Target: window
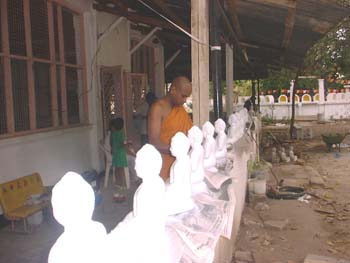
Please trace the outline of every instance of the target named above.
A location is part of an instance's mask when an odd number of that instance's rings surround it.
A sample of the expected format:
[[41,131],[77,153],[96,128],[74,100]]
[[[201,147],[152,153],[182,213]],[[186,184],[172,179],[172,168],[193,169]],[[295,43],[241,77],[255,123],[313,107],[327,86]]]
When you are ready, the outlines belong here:
[[44,0],[0,0],[0,19],[1,23],[0,30],[0,138],[18,134],[43,131],[43,129],[50,129],[87,123],[87,102],[86,81],[83,39],[83,24],[82,16],[60,2]]

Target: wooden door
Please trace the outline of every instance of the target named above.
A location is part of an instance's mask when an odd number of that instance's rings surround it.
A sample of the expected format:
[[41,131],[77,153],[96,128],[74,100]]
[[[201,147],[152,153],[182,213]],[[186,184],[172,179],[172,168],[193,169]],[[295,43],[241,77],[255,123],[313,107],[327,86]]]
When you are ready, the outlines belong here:
[[[119,117],[123,118],[125,123],[126,119],[125,96],[124,91],[125,93],[122,70],[121,66],[107,67],[102,66],[100,70],[101,82],[101,101],[103,121],[103,132],[106,136],[106,132],[109,128],[109,124],[110,120],[114,118]],[[124,130],[126,134],[126,125],[124,125]]]

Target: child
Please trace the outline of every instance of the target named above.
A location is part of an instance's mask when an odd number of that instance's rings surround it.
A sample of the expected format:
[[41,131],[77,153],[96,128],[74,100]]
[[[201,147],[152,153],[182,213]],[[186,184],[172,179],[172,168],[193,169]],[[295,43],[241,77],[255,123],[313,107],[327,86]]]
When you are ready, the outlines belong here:
[[[112,159],[112,166],[114,167],[116,182],[119,187],[123,189],[126,185],[126,181],[124,169],[129,166],[128,165],[126,151],[126,146],[130,144],[130,142],[126,142],[124,132],[123,133],[124,122],[122,118],[116,118],[111,121],[111,137]],[[113,196],[116,201],[123,201],[126,197],[122,194],[118,193]]]

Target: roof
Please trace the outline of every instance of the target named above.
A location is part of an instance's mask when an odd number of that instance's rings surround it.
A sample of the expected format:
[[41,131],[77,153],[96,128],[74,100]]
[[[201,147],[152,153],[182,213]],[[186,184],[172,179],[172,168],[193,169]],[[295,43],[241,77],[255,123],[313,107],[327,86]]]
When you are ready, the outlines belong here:
[[[350,0],[221,0],[214,0],[220,3],[228,19],[223,14],[221,32],[223,48],[226,41],[234,46],[235,54],[234,79],[248,79],[263,78],[267,76],[268,68],[277,69],[284,67],[300,67],[309,48],[346,17],[350,10]],[[150,30],[157,25],[163,29],[156,34],[164,45],[165,55],[165,61],[180,49],[181,53],[166,70],[166,79],[171,80],[175,75],[182,74],[190,76],[191,70],[191,42],[189,37],[162,18],[159,14],[162,14],[189,32],[190,28],[191,0],[95,0],[94,7],[98,10],[124,16],[141,28],[147,25],[151,26]],[[225,55],[223,51],[222,66],[222,72],[225,73]],[[151,10],[146,5],[158,12],[158,14]]]

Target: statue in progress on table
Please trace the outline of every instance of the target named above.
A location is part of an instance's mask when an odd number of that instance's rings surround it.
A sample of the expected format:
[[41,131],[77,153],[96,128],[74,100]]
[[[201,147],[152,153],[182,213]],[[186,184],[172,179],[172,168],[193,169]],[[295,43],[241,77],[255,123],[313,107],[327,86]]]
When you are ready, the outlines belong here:
[[182,132],[178,132],[172,137],[171,142],[170,152],[176,159],[172,165],[170,169],[170,180],[166,190],[166,203],[168,215],[176,214],[190,210],[194,208],[194,204],[191,197],[192,194],[191,189],[191,160],[188,153],[190,146],[190,142],[186,135]]
[[202,128],[204,139],[203,148],[204,146],[204,168],[209,171],[213,173],[219,172],[218,171],[216,167],[216,155],[215,157],[216,151],[216,142],[214,138],[214,133],[215,129],[213,125],[209,122],[205,122]]
[[216,160],[216,166],[220,168],[224,168],[226,164],[227,152],[227,136],[225,132],[226,127],[226,123],[220,118],[215,121],[215,132],[217,133],[216,140],[216,154],[215,152]]
[[192,173],[191,171],[192,193],[193,194],[206,191],[207,189],[206,185],[204,181],[205,174],[204,165],[204,149],[202,145],[203,138],[203,134],[198,126],[193,126],[188,132],[188,136],[190,143],[191,147],[190,156]]

